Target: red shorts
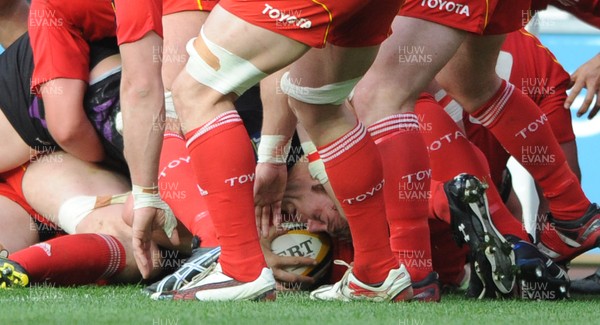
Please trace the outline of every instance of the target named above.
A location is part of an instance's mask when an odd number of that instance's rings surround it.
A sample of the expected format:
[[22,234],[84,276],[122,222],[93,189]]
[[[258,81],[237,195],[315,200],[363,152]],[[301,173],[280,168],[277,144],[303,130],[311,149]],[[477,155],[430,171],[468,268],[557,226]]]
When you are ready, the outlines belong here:
[[34,92],[39,94],[39,85],[56,78],[66,78],[83,80],[87,82],[89,78],[89,46],[87,42],[115,36],[115,20],[114,11],[110,0],[78,1],[46,0],[32,1],[30,9],[28,30],[30,35],[35,67],[32,78],[31,87]]
[[0,182],[0,196],[6,197],[7,198],[15,202],[31,215],[35,214],[35,212],[22,196],[18,194],[16,190],[12,188],[9,184],[2,182]]
[[223,8],[242,19],[252,24],[282,35],[312,47],[321,48],[327,43],[343,47],[363,47],[379,45],[389,36],[391,24],[403,0],[378,1],[344,0],[323,0],[319,2],[302,0],[274,0],[269,2],[252,0],[223,0],[218,2]]
[[220,0],[163,0],[163,16],[175,13],[186,11],[206,11],[210,12],[219,1]]
[[570,110],[564,109],[561,104],[563,104],[566,99],[566,93],[563,99],[555,98],[556,102],[556,105],[548,104],[548,106],[540,106],[540,108],[546,115],[549,121],[557,141],[561,144],[575,140],[575,136],[573,128],[571,114]]
[[426,20],[457,29],[478,34],[485,34],[489,35],[498,34],[504,34],[524,27],[530,19],[530,4],[531,0],[406,0],[400,11],[399,15]]
[[142,38],[151,31],[157,33],[161,38],[163,34],[162,29],[162,13],[163,5],[162,0],[114,0],[116,19],[117,36],[119,45],[126,43],[134,42]]
[[555,136],[559,143],[563,143],[575,140],[575,136],[572,128],[570,111],[563,108],[570,82],[570,75],[561,65],[550,51],[533,35],[523,29],[512,33],[508,34],[501,50],[510,54],[513,58],[510,68],[510,81],[537,104],[543,113],[547,116]]
[[0,183],[0,195],[4,196],[12,200],[18,204],[34,219],[48,227],[43,229],[54,229],[58,230],[59,227],[39,214],[28,204],[24,197],[22,189],[22,181],[27,167],[25,166],[18,167],[10,171],[0,174],[0,177],[6,181],[5,183]]

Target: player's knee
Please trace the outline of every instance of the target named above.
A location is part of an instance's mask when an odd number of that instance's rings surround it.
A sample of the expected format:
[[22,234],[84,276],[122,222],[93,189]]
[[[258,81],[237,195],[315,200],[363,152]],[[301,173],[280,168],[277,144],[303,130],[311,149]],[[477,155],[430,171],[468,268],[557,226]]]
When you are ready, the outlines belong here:
[[136,65],[129,70],[129,73],[122,75],[121,82],[121,101],[126,100],[133,105],[154,105],[153,102],[164,100],[163,94],[164,90],[160,76],[160,71],[152,68],[145,70],[142,65]]
[[69,234],[91,232],[93,233],[98,232],[114,236],[127,241],[131,234],[130,228],[126,229],[126,224],[122,218],[123,208],[121,204],[128,195],[123,193],[122,195],[106,196],[75,196],[63,202],[59,209],[58,216],[56,221],[60,228]]
[[79,225],[94,209],[96,202],[96,196],[75,196],[62,203],[59,209],[58,218],[58,223],[59,227],[69,234],[88,232],[88,229],[82,229]]
[[175,113],[181,120],[185,119],[189,112],[193,110],[195,106],[198,107],[205,106],[210,103],[206,102],[208,99],[205,93],[199,85],[183,70],[174,81],[172,85],[171,95],[171,99]]
[[[189,58],[185,68],[186,73],[197,82],[210,88],[223,95],[233,94],[240,96],[247,90],[258,83],[262,79],[268,75],[260,70],[251,62],[231,52],[208,39],[202,29],[199,38],[194,38],[187,43],[186,48]],[[201,50],[199,53],[198,46]]]

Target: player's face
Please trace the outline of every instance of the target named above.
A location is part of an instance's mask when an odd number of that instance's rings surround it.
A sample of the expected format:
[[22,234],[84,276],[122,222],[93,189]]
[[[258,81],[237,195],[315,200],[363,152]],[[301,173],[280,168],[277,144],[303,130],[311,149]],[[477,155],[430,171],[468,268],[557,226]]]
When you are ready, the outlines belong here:
[[[298,222],[307,224],[308,230],[312,232],[326,232],[333,236],[342,237],[349,237],[349,228],[346,220],[342,218],[335,205],[329,197],[321,184],[317,181],[312,179],[308,173],[299,177],[290,177],[282,203],[282,210],[284,213],[283,222]],[[298,176],[296,172],[294,176]]]

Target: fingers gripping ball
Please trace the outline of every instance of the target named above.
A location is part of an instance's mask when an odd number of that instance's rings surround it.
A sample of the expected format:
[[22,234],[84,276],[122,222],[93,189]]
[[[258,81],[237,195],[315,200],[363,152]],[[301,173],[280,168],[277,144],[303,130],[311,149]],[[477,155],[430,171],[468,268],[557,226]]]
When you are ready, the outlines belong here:
[[291,273],[313,277],[316,283],[323,277],[330,268],[332,257],[331,241],[329,237],[326,233],[312,233],[306,230],[289,230],[288,232],[274,239],[271,244],[271,250],[276,254],[282,256],[299,256],[311,258],[316,260],[317,264],[313,266],[307,266],[289,267],[285,270]]

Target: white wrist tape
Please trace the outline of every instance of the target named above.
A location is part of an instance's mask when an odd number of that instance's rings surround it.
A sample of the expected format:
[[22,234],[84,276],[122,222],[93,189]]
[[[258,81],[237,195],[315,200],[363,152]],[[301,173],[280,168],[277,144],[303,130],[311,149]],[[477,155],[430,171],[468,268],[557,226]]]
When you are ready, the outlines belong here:
[[145,187],[136,185],[132,185],[132,193],[134,201],[134,210],[147,207],[151,207],[163,210],[165,215],[165,221],[163,228],[169,239],[172,235],[173,231],[177,225],[177,221],[171,209],[162,199],[159,194],[158,188],[157,186],[151,187]]
[[290,151],[291,145],[291,139],[284,144],[286,137],[282,135],[262,135],[257,151],[258,159],[258,163],[286,164],[288,156]]
[[319,155],[316,147],[312,141],[307,141],[302,143],[301,144],[302,148],[309,161],[308,166],[309,172],[312,178],[318,180],[320,184],[324,184],[328,182],[328,176],[325,169],[325,165]]

